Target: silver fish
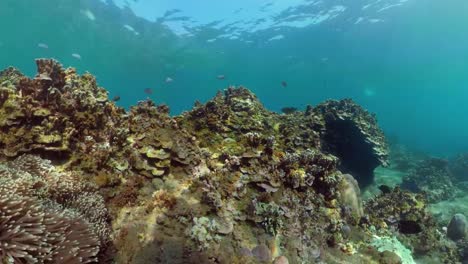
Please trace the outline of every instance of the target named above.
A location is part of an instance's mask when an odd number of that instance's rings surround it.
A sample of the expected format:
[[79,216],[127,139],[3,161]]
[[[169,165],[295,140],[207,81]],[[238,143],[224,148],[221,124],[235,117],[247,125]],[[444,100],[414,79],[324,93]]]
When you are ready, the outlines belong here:
[[49,47],[47,44],[43,43],[38,43],[37,45],[39,48],[48,49]]
[[72,55],[71,53],[71,56],[79,60],[83,59],[82,58],[81,55],[77,53],[73,53]]

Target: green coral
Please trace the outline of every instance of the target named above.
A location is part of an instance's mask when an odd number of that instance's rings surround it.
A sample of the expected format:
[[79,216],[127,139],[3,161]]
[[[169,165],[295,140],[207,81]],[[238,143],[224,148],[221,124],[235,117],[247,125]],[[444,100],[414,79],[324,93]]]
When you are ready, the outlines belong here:
[[194,217],[193,220],[194,223],[192,227],[189,232],[190,233],[190,237],[198,243],[201,249],[205,249],[209,247],[211,242],[219,241],[220,237],[214,233],[217,231],[217,224],[215,220],[207,217],[199,217],[201,218]]
[[284,226],[282,219],[285,213],[283,209],[280,206],[273,202],[268,203],[258,202],[255,205],[255,215],[260,217],[262,226],[264,227],[266,231],[274,235],[278,234],[279,230]]

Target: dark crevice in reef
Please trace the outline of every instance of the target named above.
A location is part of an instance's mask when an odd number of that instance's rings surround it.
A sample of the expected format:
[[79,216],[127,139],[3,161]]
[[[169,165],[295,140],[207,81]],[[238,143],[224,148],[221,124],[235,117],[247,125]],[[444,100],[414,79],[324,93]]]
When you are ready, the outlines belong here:
[[324,138],[327,143],[328,151],[338,157],[341,161],[339,167],[338,167],[342,172],[354,175],[361,187],[369,186],[373,181],[373,171],[380,163],[378,159],[373,154],[372,145],[366,142],[359,129],[351,120],[327,120],[326,125],[326,132]]
[[375,116],[356,104],[350,99],[345,99],[340,101],[334,100],[330,100],[318,105],[314,108],[310,108],[306,111],[306,115],[313,115],[321,117],[323,125],[321,130],[322,150],[338,157],[340,161],[338,168],[344,172],[352,174],[357,180],[362,188],[367,186],[373,182],[374,175],[373,172],[378,165],[386,166],[388,157],[388,146],[382,131],[378,126]]

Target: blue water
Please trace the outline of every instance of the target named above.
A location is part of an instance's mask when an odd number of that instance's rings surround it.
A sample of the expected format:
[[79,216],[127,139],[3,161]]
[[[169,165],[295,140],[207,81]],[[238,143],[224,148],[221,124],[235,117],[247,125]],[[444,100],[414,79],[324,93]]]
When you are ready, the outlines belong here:
[[[411,147],[434,155],[445,156],[468,150],[468,88],[468,15],[468,4],[465,0],[351,1],[302,1],[298,0],[256,1],[239,0],[224,3],[209,1],[155,0],[125,1],[73,0],[5,0],[0,2],[0,20],[2,27],[0,38],[0,68],[14,65],[30,76],[35,72],[34,59],[40,57],[54,57],[66,66],[76,67],[80,72],[88,71],[97,76],[99,84],[109,90],[110,96],[120,95],[121,99],[118,104],[127,108],[148,97],[159,103],[167,103],[174,115],[190,109],[196,99],[204,102],[229,85],[244,85],[254,91],[267,108],[277,112],[284,106],[304,107],[331,98],[352,98],[369,110],[376,113],[381,126],[388,135]],[[152,95],[143,93],[146,88],[154,90]],[[226,75],[224,80],[217,79],[217,75]],[[167,77],[173,78],[173,82],[165,83]],[[281,85],[282,80],[288,83],[287,88]],[[80,59],[71,55],[79,54]]]

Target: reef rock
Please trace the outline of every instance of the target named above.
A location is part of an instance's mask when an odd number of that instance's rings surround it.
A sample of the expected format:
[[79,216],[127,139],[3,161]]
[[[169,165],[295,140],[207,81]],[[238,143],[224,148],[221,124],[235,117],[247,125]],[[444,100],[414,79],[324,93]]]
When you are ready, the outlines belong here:
[[280,256],[278,257],[274,260],[273,264],[289,264],[289,263],[288,259],[284,256]]
[[388,165],[388,147],[382,130],[378,127],[376,117],[365,110],[349,99],[339,101],[333,100],[328,101],[306,111],[305,115],[316,115],[321,125],[320,134],[323,144],[323,150],[340,158],[340,168],[343,172],[353,174],[361,185],[366,186],[373,182],[373,170],[380,165],[384,166]]
[[458,240],[465,238],[467,229],[467,222],[466,217],[462,214],[455,214],[452,218],[447,228],[447,236],[451,239],[455,241]]
[[363,210],[361,194],[359,186],[357,182],[351,174],[345,174],[339,188],[341,202],[344,207],[344,210],[350,210],[350,213],[355,217],[359,219],[363,214]]

